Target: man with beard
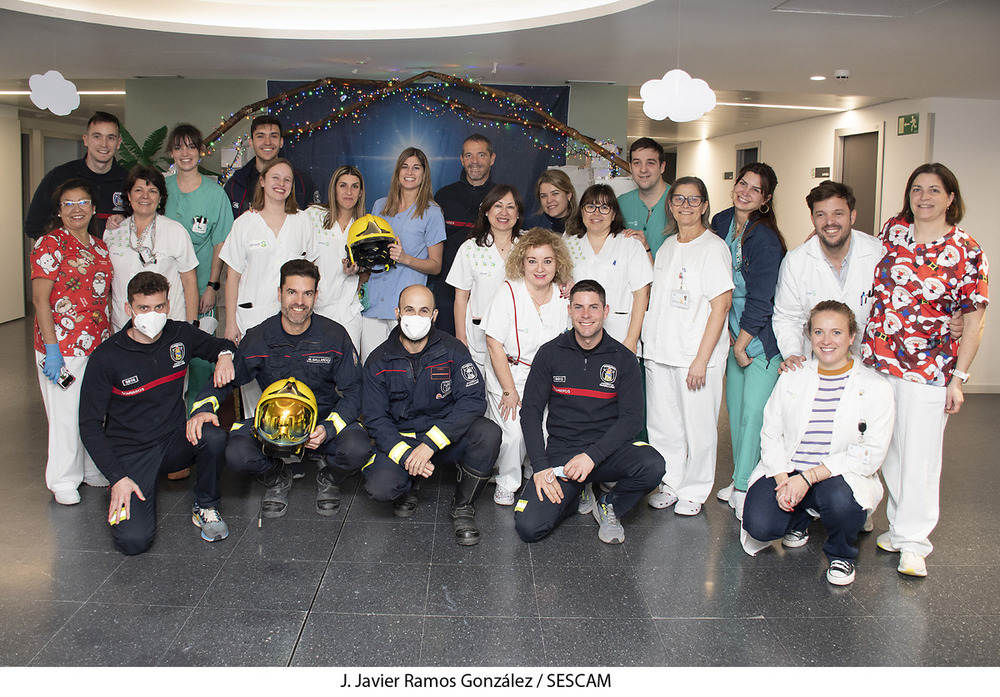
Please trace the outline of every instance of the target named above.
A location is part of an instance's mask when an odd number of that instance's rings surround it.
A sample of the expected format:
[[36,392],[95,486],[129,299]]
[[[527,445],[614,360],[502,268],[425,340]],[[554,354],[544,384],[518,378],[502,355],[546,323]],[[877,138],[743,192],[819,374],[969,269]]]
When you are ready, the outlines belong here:
[[637,188],[618,197],[618,202],[624,216],[627,234],[636,236],[643,242],[647,252],[655,257],[656,252],[665,239],[663,233],[667,223],[666,196],[668,186],[663,177],[666,165],[663,147],[651,138],[644,137],[635,141],[629,149],[629,160],[632,178]]
[[[316,264],[304,259],[294,259],[285,263],[280,270],[280,312],[247,331],[237,348],[234,381],[222,389],[207,384],[194,402],[187,432],[189,441],[198,443],[203,431],[217,430],[219,425],[217,413],[220,403],[232,389],[256,379],[264,388],[276,382],[293,378],[308,387],[315,397],[317,424],[304,446],[303,459],[313,458],[318,462],[316,512],[323,516],[334,516],[341,505],[340,484],[351,474],[361,469],[370,454],[370,439],[358,422],[361,403],[361,371],[354,346],[346,330],[339,324],[313,312],[320,275]],[[230,429],[225,462],[234,471],[259,477],[265,487],[260,513],[262,517],[277,518],[286,513],[293,476],[282,459],[265,452],[255,433],[254,420],[252,416]]]
[[445,282],[461,244],[466,240],[474,227],[482,201],[495,184],[490,175],[496,157],[490,140],[482,134],[472,134],[465,139],[462,146],[461,161],[463,170],[458,181],[443,187],[434,195],[435,202],[441,207],[446,223],[446,236],[441,271],[428,283],[434,292],[435,304],[439,312],[437,328],[450,334],[455,335],[453,304],[454,300],[454,288]]
[[[777,286],[772,324],[785,366],[793,369],[801,367],[809,352],[809,341],[803,330],[812,307],[822,300],[836,300],[847,304],[853,312],[860,327],[864,327],[869,316],[874,269],[882,257],[882,243],[876,237],[851,228],[856,219],[855,196],[851,187],[841,183],[826,180],[811,190],[805,199],[810,209],[814,232],[803,244],[787,253],[782,263]],[[853,348],[855,357],[863,332],[859,332]]]
[[486,402],[484,382],[467,348],[458,339],[433,327],[438,314],[431,291],[424,285],[410,285],[400,293],[396,311],[399,323],[386,340],[371,353],[364,367],[364,412],[366,426],[375,439],[375,457],[364,469],[363,489],[376,501],[393,501],[393,515],[402,518],[411,517],[417,509],[420,478],[428,478],[442,461],[456,464],[457,482],[451,512],[457,544],[465,546],[478,544],[480,534],[475,517],[474,503],[487,484],[498,456],[502,435],[499,426],[484,417]]

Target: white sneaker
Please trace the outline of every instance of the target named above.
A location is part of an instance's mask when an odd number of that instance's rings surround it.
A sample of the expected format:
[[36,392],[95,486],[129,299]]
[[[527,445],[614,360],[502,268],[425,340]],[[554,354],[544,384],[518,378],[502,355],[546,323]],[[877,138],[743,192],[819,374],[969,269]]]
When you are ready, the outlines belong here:
[[79,504],[81,500],[81,497],[78,491],[74,489],[64,490],[65,491],[54,492],[54,497],[57,503],[68,506],[71,505]]
[[738,520],[742,521],[744,505],[746,496],[747,495],[745,491],[741,491],[734,488],[734,489],[729,499],[729,506],[733,509]]
[[901,550],[892,544],[890,532],[886,532],[879,535],[876,540],[876,546],[886,552],[897,553]]
[[927,571],[924,557],[914,552],[908,551],[902,551],[899,564],[896,570],[901,574],[918,577],[927,577]]
[[847,561],[838,559],[831,562],[827,574],[827,579],[829,583],[839,586],[845,586],[851,584],[855,580],[856,574],[854,563]]
[[809,539],[808,530],[804,531],[791,531],[783,536],[782,541],[782,546],[789,548],[798,548],[807,544]]
[[681,500],[676,503],[674,510],[675,514],[686,516],[693,516],[698,514],[702,508],[702,504],[688,500]]
[[874,528],[874,524],[871,512],[869,513],[866,518],[865,522],[862,528],[864,532],[868,533],[872,532]]
[[666,485],[661,483],[653,493],[648,498],[647,502],[649,506],[655,509],[666,509],[678,502],[678,498],[674,492]]
[[98,473],[84,478],[83,483],[96,488],[106,488],[110,486],[110,482],[100,473]]
[[507,489],[497,484],[493,499],[496,504],[504,506],[510,506],[515,503],[517,496],[516,492]]
[[716,495],[719,500],[725,502],[729,502],[731,496],[735,488],[733,483],[719,490]]

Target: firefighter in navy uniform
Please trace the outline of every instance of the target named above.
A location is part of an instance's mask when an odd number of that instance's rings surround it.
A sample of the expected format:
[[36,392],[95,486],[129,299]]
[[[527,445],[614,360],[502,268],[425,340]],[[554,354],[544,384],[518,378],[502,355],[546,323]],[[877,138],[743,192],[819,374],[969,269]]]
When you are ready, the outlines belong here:
[[[604,290],[595,280],[581,280],[571,289],[569,309],[572,328],[538,349],[525,385],[521,411],[522,432],[534,475],[524,486],[515,507],[515,529],[523,541],[534,542],[543,538],[572,513],[593,514],[599,525],[599,540],[613,545],[624,541],[625,533],[619,519],[658,485],[664,473],[664,458],[651,446],[634,438],[642,427],[644,406],[637,356],[602,329],[609,311]],[[614,487],[595,500],[591,484],[616,481]],[[542,420],[546,406],[549,412],[546,421],[547,441],[543,435]]]
[[[231,389],[256,379],[262,385],[273,387],[276,382],[291,382],[291,378],[306,386],[315,399],[317,424],[304,445],[306,459],[318,458],[316,511],[323,516],[334,516],[341,503],[340,485],[349,475],[360,470],[371,454],[370,439],[358,422],[361,403],[361,369],[355,348],[346,330],[338,323],[313,313],[320,272],[314,263],[303,259],[287,261],[281,268],[280,287],[281,311],[248,331],[237,349],[234,382],[224,390],[208,384],[195,400],[189,425],[189,439],[196,439],[203,431],[218,430],[217,409]],[[261,510],[262,517],[275,518],[285,515],[293,477],[281,456],[292,453],[277,453],[258,438],[255,429],[255,421],[252,417],[233,425],[226,450],[226,464],[234,471],[260,477],[265,487]]]
[[418,501],[419,478],[429,478],[438,462],[454,462],[457,467],[457,482],[451,513],[458,545],[477,545],[480,535],[475,518],[474,504],[490,478],[502,443],[500,427],[484,417],[486,402],[484,382],[466,347],[455,338],[432,327],[437,315],[432,292],[423,285],[411,285],[401,292],[395,313],[400,323],[366,361],[364,373],[364,410],[366,426],[375,439],[375,457],[363,470],[363,486],[370,497],[378,501],[393,501],[393,515],[405,518],[414,514]]
[[222,386],[232,379],[234,345],[226,339],[213,337],[186,323],[169,320],[168,282],[161,274],[140,271],[127,285],[129,321],[124,328],[99,346],[92,355],[81,387],[80,436],[92,459],[111,484],[109,515],[115,547],[125,555],[144,553],[153,543],[156,527],[156,499],[158,474],[179,471],[197,462],[192,519],[206,541],[213,542],[227,538],[228,528],[216,509],[221,499],[219,483],[226,441],[224,432],[208,434],[191,444],[185,437],[184,379],[192,356],[216,363],[214,382]]

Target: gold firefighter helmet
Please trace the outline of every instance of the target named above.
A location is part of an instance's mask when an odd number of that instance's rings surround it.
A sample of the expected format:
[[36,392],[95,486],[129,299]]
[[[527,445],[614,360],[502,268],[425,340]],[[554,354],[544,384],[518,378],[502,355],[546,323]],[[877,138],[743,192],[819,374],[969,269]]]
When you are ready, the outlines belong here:
[[357,265],[363,269],[369,270],[373,273],[379,273],[395,267],[395,262],[389,257],[389,244],[399,243],[388,222],[380,217],[369,214],[358,219],[349,227],[346,248],[348,263]]
[[254,420],[254,429],[257,437],[263,445],[266,454],[278,457],[290,455],[296,452],[305,444],[316,427],[318,412],[318,405],[313,392],[308,386],[291,376],[290,378],[275,381],[264,389],[256,409]]

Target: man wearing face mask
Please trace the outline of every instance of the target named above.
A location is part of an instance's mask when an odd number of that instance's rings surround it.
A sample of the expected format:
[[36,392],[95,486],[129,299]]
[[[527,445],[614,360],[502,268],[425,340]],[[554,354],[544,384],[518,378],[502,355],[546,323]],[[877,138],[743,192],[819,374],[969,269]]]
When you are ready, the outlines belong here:
[[419,480],[430,477],[438,463],[451,462],[457,466],[457,482],[451,513],[458,545],[476,545],[480,536],[473,504],[488,482],[499,452],[501,432],[497,425],[484,417],[486,402],[483,380],[466,347],[460,341],[432,326],[437,316],[433,293],[423,285],[412,285],[402,290],[395,313],[400,325],[370,354],[364,369],[363,411],[368,429],[375,439],[375,458],[363,470],[365,491],[376,501],[392,501],[395,517],[411,517],[417,509]]
[[93,352],[81,389],[80,430],[82,441],[98,468],[111,483],[109,516],[115,547],[128,556],[147,551],[155,539],[157,475],[174,472],[197,464],[192,522],[201,529],[201,537],[209,543],[227,538],[228,529],[217,508],[221,498],[218,481],[222,468],[226,442],[224,433],[208,434],[194,445],[185,438],[184,381],[192,356],[215,363],[214,384],[224,385],[233,379],[233,343],[207,334],[189,324],[167,319],[169,282],[160,274],[141,271],[128,282],[126,311],[131,318],[124,327]]
[[[365,464],[371,454],[370,439],[358,422],[361,404],[361,370],[355,348],[346,330],[337,322],[313,313],[320,273],[314,262],[294,258],[281,266],[279,283],[280,313],[247,330],[237,349],[234,382],[222,388],[208,383],[195,400],[188,426],[188,439],[194,442],[210,431],[218,432],[219,421],[216,413],[221,402],[232,389],[255,380],[264,387],[292,377],[308,387],[316,398],[318,424],[304,445],[303,458],[315,458],[318,463],[316,512],[323,516],[334,516],[341,505],[340,484]],[[233,471],[259,477],[265,487],[260,513],[262,517],[277,518],[286,513],[293,476],[281,459],[264,452],[254,430],[255,419],[252,417],[233,426],[226,449],[226,463]]]

